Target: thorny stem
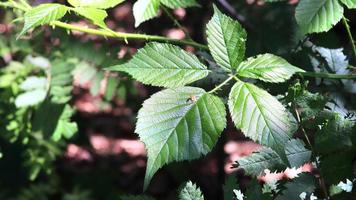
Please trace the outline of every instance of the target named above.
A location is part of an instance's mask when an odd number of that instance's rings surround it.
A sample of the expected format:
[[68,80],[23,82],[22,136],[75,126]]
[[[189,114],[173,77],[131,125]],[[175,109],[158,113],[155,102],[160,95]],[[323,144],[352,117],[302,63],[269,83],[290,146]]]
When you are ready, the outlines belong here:
[[352,48],[353,50],[355,60],[356,58],[356,49],[355,42],[352,35],[349,24],[348,25],[348,20],[344,15],[342,19],[342,20],[349,37]]
[[67,29],[68,30],[73,30],[82,32],[90,34],[102,36],[107,37],[122,39],[126,41],[129,40],[140,40],[151,41],[166,42],[174,44],[183,45],[188,45],[201,49],[207,50],[208,48],[206,45],[200,44],[193,41],[173,39],[161,36],[152,35],[140,34],[128,33],[118,32],[103,30],[94,29],[81,26],[73,25],[58,21],[53,21],[50,25],[56,26]]
[[318,78],[337,79],[356,79],[356,74],[334,74],[330,73],[314,72],[297,72],[302,76]]
[[313,147],[307,134],[304,128],[301,123],[301,119],[299,113],[297,109],[295,109],[296,117],[297,117],[297,121],[304,135],[305,139],[306,139],[309,146],[312,152],[314,152]]
[[[126,41],[131,40],[137,40],[152,41],[165,42],[173,44],[182,45],[189,45],[201,49],[205,50],[209,50],[208,46],[203,44],[198,43],[191,40],[179,40],[155,35],[151,35],[131,33],[117,32],[110,30],[98,29],[94,29],[82,26],[74,25],[59,21],[53,21],[49,25],[60,27],[68,30],[75,31],[79,31],[85,33],[106,37],[121,39]],[[356,74],[334,74],[328,73],[306,72],[299,72],[299,74],[303,76],[319,78],[338,79],[356,79]],[[25,12],[29,10],[28,5],[21,5],[12,0],[8,2],[4,3],[0,1],[0,6],[16,8]],[[349,30],[350,30],[345,17],[345,21]],[[352,40],[353,41],[351,31],[349,31]],[[354,48],[355,52],[356,57],[356,48]],[[355,46],[354,41],[352,46]],[[232,80],[231,76],[229,79]],[[216,90],[212,91],[215,92]]]
[[[50,25],[55,26],[56,26],[69,30],[73,30],[82,32],[90,34],[113,38],[122,39],[126,41],[129,40],[139,40],[152,41],[165,42],[180,45],[189,45],[200,49],[209,50],[208,46],[189,40],[181,40],[169,38],[161,36],[141,34],[130,33],[118,32],[101,29],[102,30],[89,28],[87,27],[74,25],[66,23],[59,21],[54,21],[50,23]],[[25,12],[32,8],[30,7],[24,7],[20,5],[14,1],[11,0],[10,3],[12,4],[8,4],[0,2],[0,6],[16,8]]]

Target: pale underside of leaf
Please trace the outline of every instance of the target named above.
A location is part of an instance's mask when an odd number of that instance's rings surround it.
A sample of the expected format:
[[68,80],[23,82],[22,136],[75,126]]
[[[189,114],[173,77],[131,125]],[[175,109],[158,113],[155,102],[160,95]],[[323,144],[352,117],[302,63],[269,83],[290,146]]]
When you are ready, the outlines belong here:
[[144,142],[148,153],[148,160],[146,172],[144,188],[146,189],[155,172],[164,165],[176,161],[190,160],[195,159],[210,152],[216,143],[221,133],[226,125],[226,113],[224,104],[219,98],[204,91],[203,89],[191,87],[184,87],[173,89],[167,89],[157,93],[143,103],[143,107],[139,110],[138,119],[135,132],[139,135],[141,141]]
[[198,2],[197,4],[196,0],[160,0],[161,3],[166,6],[172,9],[181,8],[191,7],[194,6],[198,6]]
[[167,87],[172,88],[186,85],[207,76],[209,71],[198,59],[195,55],[189,53],[174,45],[157,43],[149,43],[144,48],[140,49],[132,59],[128,63],[111,67],[109,70],[116,71],[121,71],[129,73],[133,78],[145,84],[149,84],[154,86]]
[[222,13],[214,6],[215,14],[207,25],[207,35],[208,45],[211,53],[218,65],[229,71],[236,68],[240,62],[242,62],[245,56],[245,49],[247,34],[241,25],[236,21],[227,16]]
[[297,22],[305,33],[324,32],[330,30],[334,25],[340,21],[343,15],[343,8],[339,1],[340,0],[301,0],[296,9],[296,18]]
[[135,27],[137,27],[143,22],[153,18],[157,16],[159,10],[160,0],[139,0],[134,4],[133,8],[133,12],[135,20]]
[[15,102],[16,107],[22,107],[33,106],[38,104],[43,101],[46,97],[47,91],[44,89],[38,89],[29,91],[26,92],[21,94],[16,97]]
[[341,0],[341,2],[342,2],[350,9],[355,9],[356,7],[356,1],[354,0]]
[[25,13],[24,18],[24,26],[18,37],[19,37],[24,34],[29,30],[36,27],[41,25],[48,24],[63,17],[69,9],[67,7],[59,4],[55,4],[49,3],[47,4],[42,4],[38,6],[33,8]]
[[77,14],[82,16],[91,21],[96,25],[102,28],[106,28],[106,25],[104,21],[107,16],[108,16],[105,10],[97,9],[98,8],[84,7],[79,7],[73,9]]
[[242,62],[237,69],[237,74],[244,77],[256,79],[259,79],[266,82],[272,82],[274,83],[283,82],[289,79],[294,74],[297,72],[302,72],[305,71],[292,65],[282,58],[271,54],[263,54],[253,58],[250,58],[246,61]]
[[249,83],[245,83],[241,81],[238,81],[231,90],[228,103],[230,112],[233,120],[237,128],[241,129],[246,136],[261,144],[271,148],[279,153],[284,152],[284,146],[286,142],[291,136],[291,125],[286,111],[282,104],[274,97],[267,92]]
[[68,0],[69,4],[70,4],[75,7],[88,7],[92,8],[105,9],[114,7],[119,4],[125,1],[123,0]]

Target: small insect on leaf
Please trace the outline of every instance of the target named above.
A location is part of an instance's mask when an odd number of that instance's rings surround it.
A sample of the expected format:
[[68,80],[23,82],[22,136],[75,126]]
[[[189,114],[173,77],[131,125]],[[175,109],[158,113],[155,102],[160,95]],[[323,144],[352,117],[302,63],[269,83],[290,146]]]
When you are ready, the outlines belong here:
[[187,100],[186,102],[189,103],[193,103],[197,101],[198,100],[197,96],[193,95],[191,95]]

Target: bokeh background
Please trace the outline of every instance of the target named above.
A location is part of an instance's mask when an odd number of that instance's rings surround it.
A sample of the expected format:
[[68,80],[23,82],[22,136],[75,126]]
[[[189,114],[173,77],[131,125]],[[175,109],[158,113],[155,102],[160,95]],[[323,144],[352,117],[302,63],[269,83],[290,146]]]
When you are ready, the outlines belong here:
[[[12,143],[6,138],[0,138],[3,157],[0,162],[0,199],[32,198],[35,194],[37,199],[63,199],[67,200],[118,199],[120,195],[141,194],[142,190],[146,164],[146,154],[144,146],[138,139],[134,132],[136,115],[143,101],[160,88],[144,86],[132,80],[125,74],[108,73],[102,68],[127,61],[145,43],[141,41],[127,42],[74,32],[72,35],[59,28],[53,29],[46,27],[19,40],[14,40],[14,34],[21,29],[21,23],[10,23],[16,15],[10,10],[0,9],[0,43],[7,44],[14,41],[13,47],[17,45],[20,50],[14,51],[5,51],[3,45],[1,51],[0,68],[15,60],[22,60],[26,55],[26,48],[30,49],[27,54],[31,56],[60,54],[65,59],[74,57],[78,60],[77,65],[81,65],[74,74],[71,104],[77,110],[72,119],[77,122],[79,130],[72,139],[68,140],[58,147],[61,151],[48,168],[50,173],[39,172],[35,180],[29,180],[30,169],[25,165],[23,152],[27,149],[19,142]],[[192,38],[201,43],[206,43],[205,26],[212,15],[212,4],[214,3],[224,12],[241,23],[248,31],[247,57],[267,52],[282,56],[294,64],[305,69],[312,69],[307,50],[303,50],[303,41],[308,41],[316,45],[331,48],[345,48],[344,53],[350,54],[350,47],[344,27],[339,23],[329,32],[304,37],[299,33],[294,16],[295,5],[299,0],[292,0],[287,3],[266,4],[261,0],[201,0],[201,7],[172,10],[172,15],[177,18]],[[242,172],[230,167],[239,158],[250,154],[260,146],[245,138],[233,125],[230,118],[228,125],[212,152],[198,160],[171,164],[160,170],[154,177],[146,194],[161,199],[176,199],[177,189],[184,181],[191,180],[200,187],[207,200],[222,199],[223,185],[228,174],[234,176],[242,187],[251,180]],[[143,24],[138,28],[134,28],[134,20],[132,12],[133,0],[128,0],[119,6],[109,10],[109,16],[106,21],[110,28],[117,31],[143,33],[160,35],[183,40],[186,36],[184,31],[176,27],[170,18],[162,11],[158,17]],[[288,171],[283,174],[271,174],[260,181],[268,181],[268,178],[291,178],[301,171],[312,170],[307,164],[301,169]],[[272,94],[283,94],[287,89],[289,83],[277,85],[265,85]],[[351,29],[355,34],[356,22],[356,10],[346,10],[345,15],[350,21]],[[206,88],[212,87],[224,77],[215,76],[203,83]],[[72,23],[92,27],[87,21],[72,16],[67,19]],[[311,83],[311,88],[317,92],[326,89]],[[33,5],[54,1],[46,0],[29,1]],[[186,47],[187,51],[204,54],[191,47]],[[221,95],[226,97],[227,91],[222,90]],[[356,101],[352,99],[346,103],[350,105]],[[55,1],[66,5],[65,0]],[[350,60],[351,64],[355,64],[355,60]]]

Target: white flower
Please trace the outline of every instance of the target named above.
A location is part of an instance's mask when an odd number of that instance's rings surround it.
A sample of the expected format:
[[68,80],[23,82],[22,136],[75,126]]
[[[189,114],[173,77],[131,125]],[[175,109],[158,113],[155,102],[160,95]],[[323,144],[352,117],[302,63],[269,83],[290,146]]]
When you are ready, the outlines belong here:
[[319,199],[315,196],[314,196],[313,192],[310,196],[310,200],[316,200]]
[[239,190],[234,189],[233,191],[235,195],[235,196],[237,199],[238,200],[243,200],[244,196],[244,194]]
[[341,181],[339,183],[337,186],[346,192],[351,192],[353,187],[353,183],[348,179],[346,181],[346,183],[345,183]]
[[301,200],[305,200],[306,198],[307,193],[306,192],[302,192],[299,196]]

